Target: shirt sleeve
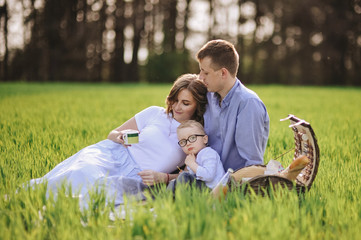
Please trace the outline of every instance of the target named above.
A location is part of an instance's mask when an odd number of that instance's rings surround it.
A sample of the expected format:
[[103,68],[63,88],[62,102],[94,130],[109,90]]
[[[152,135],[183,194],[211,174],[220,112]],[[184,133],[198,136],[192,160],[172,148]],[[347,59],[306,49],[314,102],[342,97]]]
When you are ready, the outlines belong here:
[[165,110],[163,108],[155,106],[150,106],[152,107],[149,107],[136,114],[135,117],[136,123],[139,130],[140,131],[153,119],[160,113]]
[[214,178],[216,174],[217,162],[217,154],[219,154],[215,151],[205,151],[204,153],[200,155],[198,154],[196,162],[197,162],[199,166],[198,166],[196,174],[196,177],[201,180],[206,182],[208,181],[212,181]]
[[246,103],[244,107],[239,113],[237,117],[236,138],[236,144],[239,155],[246,161],[245,166],[257,164],[263,164],[263,157],[268,137],[269,131],[269,118],[265,107],[263,103],[257,99],[249,99]]

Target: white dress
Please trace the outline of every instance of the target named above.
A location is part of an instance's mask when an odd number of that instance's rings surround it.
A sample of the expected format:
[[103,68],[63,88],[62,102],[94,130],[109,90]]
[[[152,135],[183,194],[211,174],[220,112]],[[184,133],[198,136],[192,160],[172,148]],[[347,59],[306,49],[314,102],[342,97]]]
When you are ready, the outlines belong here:
[[[88,195],[90,189],[97,185],[104,186],[107,194],[107,201],[115,200],[115,204],[119,204],[123,203],[123,193],[135,194],[139,194],[145,186],[141,183],[141,179],[137,174],[139,171],[149,169],[156,171],[169,173],[175,170],[184,164],[185,155],[177,143],[176,128],[180,125],[177,121],[167,115],[164,108],[152,106],[135,115],[135,119],[140,132],[139,137],[139,143],[126,148],[122,145],[107,139],[87,147],[60,163],[42,178],[32,179],[29,184],[38,184],[47,181],[49,190],[56,194],[58,188],[62,183],[71,184],[73,196],[79,197],[81,204],[87,205]],[[138,197],[142,197],[141,193]]]

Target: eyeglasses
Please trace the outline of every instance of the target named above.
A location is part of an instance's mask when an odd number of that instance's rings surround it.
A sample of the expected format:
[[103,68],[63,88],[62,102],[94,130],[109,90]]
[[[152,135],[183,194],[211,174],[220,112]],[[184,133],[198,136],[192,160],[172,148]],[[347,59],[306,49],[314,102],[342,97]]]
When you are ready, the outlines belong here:
[[187,145],[187,141],[189,141],[191,143],[195,142],[198,139],[196,138],[200,136],[204,136],[206,135],[202,135],[194,134],[195,135],[191,135],[186,139],[182,139],[178,142],[179,146],[183,147]]

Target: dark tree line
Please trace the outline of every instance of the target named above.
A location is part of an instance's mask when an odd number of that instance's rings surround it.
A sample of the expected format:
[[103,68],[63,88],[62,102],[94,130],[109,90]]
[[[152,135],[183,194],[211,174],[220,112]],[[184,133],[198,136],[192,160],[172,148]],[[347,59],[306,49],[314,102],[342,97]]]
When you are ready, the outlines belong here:
[[[262,83],[336,85],[361,85],[361,0],[338,1],[334,0],[305,1],[273,0],[231,0],[227,1],[213,0],[48,0],[39,5],[39,1],[31,0],[3,0],[0,9],[0,81],[20,80],[35,81],[137,82],[143,81],[154,82],[171,82],[182,73],[199,71],[194,57],[195,51],[209,39],[221,38],[229,40],[235,44],[240,53],[240,68],[238,77],[243,81],[249,83]],[[15,17],[14,6],[21,6],[21,15],[23,47],[11,47],[13,37],[9,31],[12,20],[20,18],[18,13]]]

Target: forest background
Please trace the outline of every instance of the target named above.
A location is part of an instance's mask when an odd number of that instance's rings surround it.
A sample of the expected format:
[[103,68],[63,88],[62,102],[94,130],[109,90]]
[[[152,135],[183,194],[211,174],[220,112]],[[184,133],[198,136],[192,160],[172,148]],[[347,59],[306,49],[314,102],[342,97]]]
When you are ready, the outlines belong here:
[[57,82],[61,81],[92,82],[172,82],[181,74],[189,72],[195,73],[199,71],[195,56],[196,51],[207,41],[211,39],[222,38],[233,42],[240,54],[240,66],[238,77],[243,83],[258,84],[327,85],[361,85],[361,0],[305,0],[301,1],[277,0],[108,0],[0,0],[0,81]]

